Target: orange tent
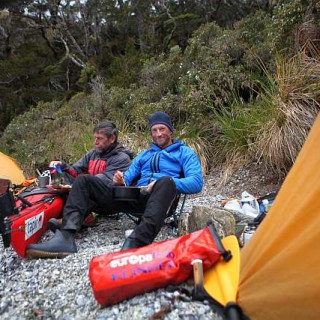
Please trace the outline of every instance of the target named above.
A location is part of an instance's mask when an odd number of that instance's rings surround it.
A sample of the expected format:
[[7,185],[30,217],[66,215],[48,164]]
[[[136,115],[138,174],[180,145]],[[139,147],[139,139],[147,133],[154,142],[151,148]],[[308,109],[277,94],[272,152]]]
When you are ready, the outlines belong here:
[[290,319],[320,319],[320,197],[320,116],[318,116],[312,128],[306,141],[276,198],[274,205],[251,239],[241,251],[240,281],[238,291],[238,302],[246,315],[255,320]]
[[12,158],[8,156],[1,152],[0,153],[0,178],[5,179],[10,179],[12,183],[17,184],[21,184],[26,180],[22,170],[21,169],[17,162]]

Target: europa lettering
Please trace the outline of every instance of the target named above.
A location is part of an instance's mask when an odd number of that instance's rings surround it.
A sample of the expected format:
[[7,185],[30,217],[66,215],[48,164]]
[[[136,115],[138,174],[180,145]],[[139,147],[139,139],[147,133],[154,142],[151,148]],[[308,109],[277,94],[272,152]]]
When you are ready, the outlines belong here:
[[166,258],[166,257],[170,259],[174,259],[175,255],[173,252],[153,252],[148,254],[140,255],[136,255],[134,254],[120,258],[111,260],[110,262],[110,266],[111,268],[115,268],[122,267],[128,265],[140,265],[146,262],[150,262],[156,259]]
[[144,255],[132,255],[128,256],[118,259],[112,260],[110,263],[110,267],[115,268],[124,266],[128,264],[134,265],[137,264],[141,264],[145,262],[149,262],[152,261],[152,254],[146,254]]

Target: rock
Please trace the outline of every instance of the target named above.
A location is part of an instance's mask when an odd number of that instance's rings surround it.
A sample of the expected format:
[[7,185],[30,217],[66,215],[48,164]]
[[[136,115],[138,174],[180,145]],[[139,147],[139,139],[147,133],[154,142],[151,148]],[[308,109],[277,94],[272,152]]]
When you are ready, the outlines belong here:
[[236,223],[235,228],[235,234],[238,240],[240,247],[243,247],[244,243],[243,236],[244,238],[244,232],[249,223],[253,221],[254,219],[253,217],[246,215],[235,210],[225,209],[231,213],[235,219]]
[[83,295],[79,295],[76,300],[77,305],[81,307],[82,306],[84,306],[86,304],[86,300],[84,296]]
[[187,214],[182,216],[179,220],[178,225],[179,235],[183,235],[202,229],[206,227],[209,221],[213,221],[214,224],[219,236],[222,238],[231,235],[235,235],[235,220],[233,216],[229,211],[222,208],[218,207],[209,208],[204,206],[194,206],[192,210],[191,214]]

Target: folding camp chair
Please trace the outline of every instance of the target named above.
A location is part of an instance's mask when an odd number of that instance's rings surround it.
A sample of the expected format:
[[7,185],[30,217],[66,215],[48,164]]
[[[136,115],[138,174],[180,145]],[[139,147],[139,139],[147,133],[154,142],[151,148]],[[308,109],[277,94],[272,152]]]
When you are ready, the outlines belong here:
[[[184,207],[187,195],[185,194],[178,193],[175,200],[174,201],[167,216],[165,221],[165,225],[167,225],[171,227],[172,228],[172,232],[176,235],[178,235],[178,221],[179,217],[183,214]],[[136,224],[138,224],[141,222],[143,213],[118,213],[117,219],[118,218],[119,219],[121,215],[125,214],[127,216]],[[183,197],[181,205],[179,210],[177,209],[179,201],[182,195],[182,197]]]
[[[175,200],[174,200],[169,212],[167,216],[165,221],[165,225],[167,225],[171,226],[172,230],[175,235],[178,235],[178,219],[183,213],[185,203],[187,195],[186,194],[182,194],[178,192]],[[117,215],[117,219],[120,219],[120,216],[124,214],[128,216],[135,224],[139,224],[141,221],[143,215],[143,211],[142,213],[118,213]],[[135,186],[140,177],[141,176],[137,176],[131,184],[131,186]],[[177,209],[179,201],[181,196],[183,196],[183,198],[181,206],[179,212]],[[182,171],[180,174],[180,178],[184,177],[184,173]]]

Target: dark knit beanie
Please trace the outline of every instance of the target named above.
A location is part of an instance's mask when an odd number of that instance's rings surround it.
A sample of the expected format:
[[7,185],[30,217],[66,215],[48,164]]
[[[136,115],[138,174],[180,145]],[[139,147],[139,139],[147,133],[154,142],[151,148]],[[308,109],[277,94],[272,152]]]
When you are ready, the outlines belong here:
[[156,112],[150,116],[149,120],[150,130],[154,125],[158,124],[162,124],[168,127],[172,133],[174,131],[172,123],[169,116],[164,112]]

